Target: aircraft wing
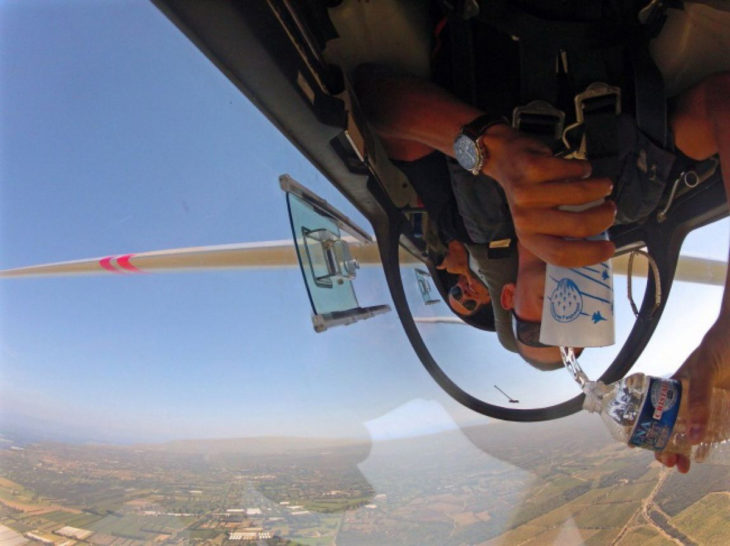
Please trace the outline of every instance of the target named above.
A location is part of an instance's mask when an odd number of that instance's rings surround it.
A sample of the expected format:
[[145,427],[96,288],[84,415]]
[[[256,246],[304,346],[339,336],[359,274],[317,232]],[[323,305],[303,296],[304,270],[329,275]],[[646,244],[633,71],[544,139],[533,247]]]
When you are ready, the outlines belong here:
[[436,316],[434,317],[414,317],[414,322],[424,324],[450,324],[469,325],[459,318],[455,316]]
[[[124,274],[191,271],[225,269],[265,269],[299,267],[297,257],[291,238],[287,240],[243,243],[174,249],[137,253],[113,255],[94,258],[37,265],[0,271],[0,278],[71,275]],[[345,237],[349,245],[354,258],[362,265],[372,266],[381,264],[377,244],[359,244],[353,237]],[[406,252],[402,252],[401,259],[407,262],[415,263],[415,259]]]
[[[85,259],[52,263],[9,269],[0,271],[0,278],[12,278],[46,276],[109,274],[126,274],[164,272],[178,272],[225,269],[268,269],[298,267],[298,262],[292,239],[286,240],[241,243],[199,247],[194,247],[113,255]],[[674,280],[720,286],[724,285],[727,268],[727,262],[686,256],[680,256]],[[352,254],[361,266],[373,266],[381,263],[376,243],[362,244],[353,237],[342,237],[349,245]],[[627,254],[614,258],[614,273],[626,276],[628,260]],[[403,266],[421,263],[404,249],[400,251],[400,262]],[[645,269],[637,266],[632,274],[638,277],[646,277]]]
[[[678,260],[674,280],[720,286],[724,286],[727,270],[727,262],[688,256],[680,256]],[[628,255],[624,254],[613,259],[613,269],[616,274],[626,275],[628,267]],[[633,275],[642,277],[646,277],[646,272],[644,268],[635,268]]]

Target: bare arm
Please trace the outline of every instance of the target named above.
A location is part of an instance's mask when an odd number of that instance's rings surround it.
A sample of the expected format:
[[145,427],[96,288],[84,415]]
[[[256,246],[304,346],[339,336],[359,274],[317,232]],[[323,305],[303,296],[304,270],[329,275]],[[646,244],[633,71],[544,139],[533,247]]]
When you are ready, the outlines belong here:
[[[726,196],[730,196],[730,73],[721,73],[709,77],[685,93],[680,99],[671,121],[677,147],[686,154],[696,159],[703,159],[715,153],[719,154]],[[689,406],[690,410],[689,435],[691,443],[696,444],[705,439],[713,388],[730,389],[730,268],[726,279],[719,315],[699,345],[674,376],[689,381]],[[680,472],[688,472],[691,463],[685,456],[663,453],[656,457],[667,466],[677,466]]]
[[415,160],[437,149],[448,156],[453,154],[452,145],[462,126],[468,123],[483,113],[478,109],[464,103],[431,82],[396,73],[386,68],[374,65],[361,65],[355,73],[356,90],[366,116],[386,146],[392,159]]
[[[546,147],[537,141],[522,135],[507,125],[491,126],[481,139],[489,154],[482,171],[497,181],[504,189],[513,218],[516,234],[521,243],[544,261],[566,266],[582,266],[609,258],[615,250],[610,241],[587,241],[579,239],[600,233],[612,225],[615,215],[615,205],[610,202],[590,210],[577,213],[558,210],[560,205],[579,205],[600,199],[611,193],[611,181],[607,179],[587,179],[591,169],[589,162],[554,158]],[[462,127],[485,112],[464,103],[431,82],[396,74],[371,64],[359,68],[355,76],[357,93],[367,117],[383,141],[391,159],[415,160],[435,150],[453,157],[453,142]],[[565,241],[563,237],[571,237],[579,240]]]

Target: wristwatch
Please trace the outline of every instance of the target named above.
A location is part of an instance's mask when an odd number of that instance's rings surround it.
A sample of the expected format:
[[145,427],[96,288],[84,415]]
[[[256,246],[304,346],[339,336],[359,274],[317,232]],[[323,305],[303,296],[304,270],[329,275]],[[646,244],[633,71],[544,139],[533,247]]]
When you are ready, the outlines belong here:
[[492,116],[486,114],[476,118],[475,120],[463,126],[453,145],[454,156],[461,167],[470,172],[475,176],[479,174],[483,165],[488,156],[488,151],[481,145],[480,138],[485,131],[493,125],[507,122],[501,117],[496,119]]

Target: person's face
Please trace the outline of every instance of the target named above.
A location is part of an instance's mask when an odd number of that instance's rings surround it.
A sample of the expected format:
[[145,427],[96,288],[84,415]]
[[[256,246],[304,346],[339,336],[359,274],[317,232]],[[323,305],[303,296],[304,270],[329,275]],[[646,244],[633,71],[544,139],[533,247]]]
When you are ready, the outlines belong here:
[[546,264],[541,261],[537,261],[525,267],[520,268],[515,284],[513,300],[512,306],[514,311],[522,320],[532,322],[540,322],[542,318],[542,311],[544,298],[545,278]]
[[449,304],[457,313],[463,316],[469,316],[477,312],[482,305],[487,304],[491,302],[491,298],[487,288],[483,284],[467,275],[459,275],[457,283],[449,290]]

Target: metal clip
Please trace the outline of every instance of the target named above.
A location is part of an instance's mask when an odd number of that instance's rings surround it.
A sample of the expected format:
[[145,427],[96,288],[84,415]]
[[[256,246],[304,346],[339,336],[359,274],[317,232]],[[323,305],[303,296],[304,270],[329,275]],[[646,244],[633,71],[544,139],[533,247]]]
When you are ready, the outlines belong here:
[[654,281],[654,304],[648,316],[653,316],[654,314],[661,305],[662,297],[661,282],[661,278],[658,266],[655,260],[648,252],[637,249],[633,249],[629,256],[627,268],[627,297],[635,317],[639,318],[639,311],[633,298],[632,285],[632,279],[634,259],[636,255],[641,255],[646,258]]
[[576,111],[577,124],[583,123],[586,115],[599,112],[608,111],[612,111],[618,116],[621,112],[621,88],[609,85],[602,82],[594,82],[588,86],[586,90],[576,95],[574,99]]
[[689,188],[693,188],[710,178],[716,171],[719,165],[719,159],[712,157],[705,161],[711,163],[707,169],[699,173],[695,170],[690,170],[681,172],[674,182],[665,207],[657,213],[657,222],[662,224],[667,218],[667,214],[672,204],[680,184],[682,183]]
[[512,125],[514,129],[529,133],[534,136],[548,138],[551,140],[558,140],[562,137],[565,120],[565,113],[543,100],[535,100],[525,105],[514,108],[512,118]]
[[663,7],[663,0],[651,0],[647,5],[638,12],[638,21],[643,25],[645,25],[651,21],[655,15],[658,9]]

